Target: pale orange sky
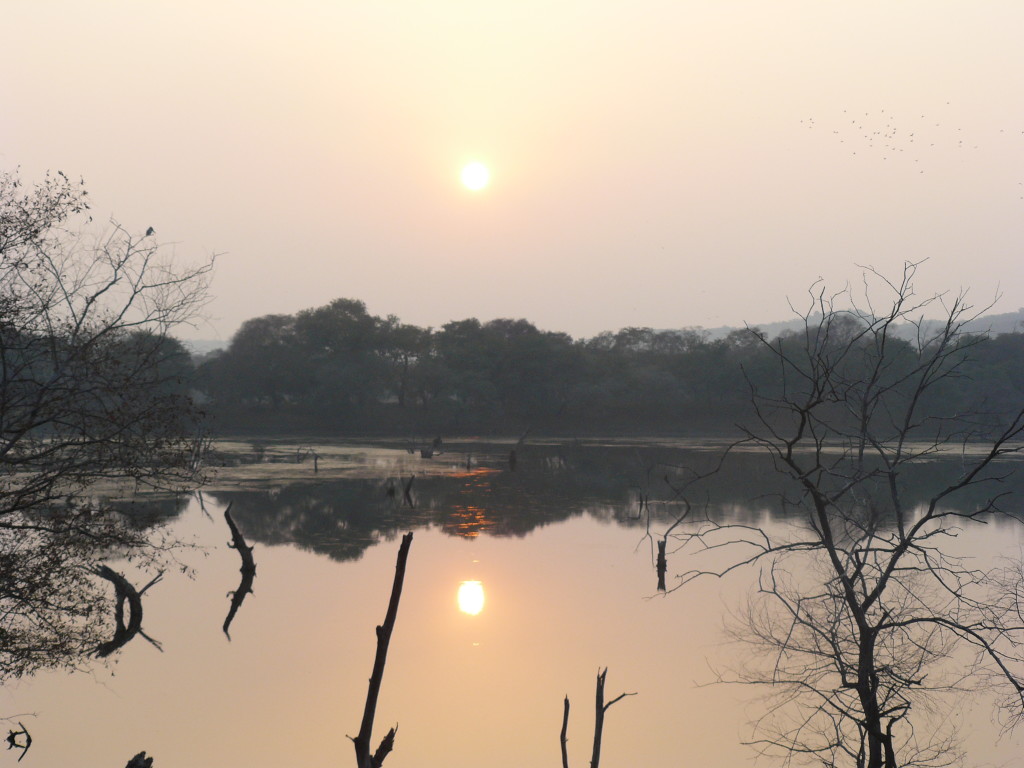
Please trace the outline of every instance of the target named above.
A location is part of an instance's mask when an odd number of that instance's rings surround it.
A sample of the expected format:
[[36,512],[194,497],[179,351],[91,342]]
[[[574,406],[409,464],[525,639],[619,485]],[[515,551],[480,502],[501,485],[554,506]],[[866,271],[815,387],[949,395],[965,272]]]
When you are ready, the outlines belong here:
[[[820,275],[835,283],[858,277],[858,262],[893,272],[906,259],[931,259],[918,280],[921,291],[969,287],[979,305],[1002,293],[996,312],[1024,307],[1024,45],[1024,2],[753,0],[749,2],[484,2],[208,2],[5,0],[0,65],[0,167],[34,181],[50,168],[86,179],[98,220],[110,215],[139,232],[150,226],[184,258],[220,252],[209,323],[189,335],[227,339],[247,317],[296,311],[342,297],[363,299],[371,312],[428,327],[463,318],[525,317],[543,328],[582,336],[635,324],[660,328],[768,322],[788,317],[787,302]],[[459,185],[459,169],[472,159],[489,165],[493,184],[480,194]]]

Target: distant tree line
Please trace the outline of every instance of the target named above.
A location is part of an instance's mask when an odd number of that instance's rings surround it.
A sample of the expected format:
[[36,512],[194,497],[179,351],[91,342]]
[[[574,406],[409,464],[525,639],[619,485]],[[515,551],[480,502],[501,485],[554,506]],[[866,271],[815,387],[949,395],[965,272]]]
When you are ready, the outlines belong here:
[[[524,429],[563,434],[731,434],[737,422],[750,415],[752,389],[765,395],[780,385],[777,358],[766,345],[802,335],[803,331],[785,331],[778,340],[769,339],[756,328],[736,330],[717,340],[701,329],[661,330],[631,327],[585,339],[539,329],[525,319],[457,320],[434,330],[404,323],[399,318],[371,316],[362,301],[341,299],[291,315],[266,315],[245,321],[226,348],[198,358],[193,383],[219,431],[268,432],[454,433],[513,433]],[[1024,398],[1024,333],[1007,333],[964,347],[971,360],[966,374],[946,383],[931,395],[954,413],[960,406],[991,413],[1010,411]],[[915,341],[891,339],[910,358]],[[856,333],[856,321],[850,318],[848,327],[837,332]]]

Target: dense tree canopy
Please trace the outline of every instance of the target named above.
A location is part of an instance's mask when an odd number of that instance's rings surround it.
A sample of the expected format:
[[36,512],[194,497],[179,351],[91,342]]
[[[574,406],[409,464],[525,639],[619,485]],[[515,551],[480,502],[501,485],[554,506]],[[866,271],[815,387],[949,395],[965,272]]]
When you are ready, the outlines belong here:
[[[516,433],[528,428],[566,434],[629,433],[726,434],[751,414],[750,387],[760,391],[776,385],[777,367],[756,329],[743,329],[713,340],[701,329],[667,330],[628,328],[577,341],[564,334],[540,330],[524,319],[456,320],[434,329],[405,324],[399,318],[370,316],[362,302],[341,298],[325,306],[289,315],[269,315],[251,319],[236,333],[227,350],[208,357],[199,368],[197,385],[205,394],[221,429],[256,431],[340,431],[421,433],[482,431]],[[1011,332],[969,345],[971,359],[963,374],[928,396],[994,411],[1011,409],[1024,393],[1024,335]],[[832,342],[858,332],[857,321],[850,320],[847,327],[834,329]],[[911,343],[895,333],[888,343],[909,353]]]

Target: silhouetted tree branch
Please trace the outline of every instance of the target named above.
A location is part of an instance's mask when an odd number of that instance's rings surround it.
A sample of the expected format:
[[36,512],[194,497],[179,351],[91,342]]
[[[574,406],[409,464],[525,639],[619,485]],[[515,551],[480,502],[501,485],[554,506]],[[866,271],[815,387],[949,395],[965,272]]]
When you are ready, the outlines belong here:
[[[870,768],[948,764],[956,742],[937,708],[941,693],[959,694],[980,682],[1008,693],[1004,704],[1011,724],[1024,717],[1024,580],[1019,569],[974,562],[956,552],[952,544],[960,528],[998,518],[1020,523],[1020,514],[1005,504],[1001,487],[1010,468],[999,459],[1021,452],[1024,411],[996,412],[977,402],[970,410],[952,393],[971,376],[973,355],[981,340],[963,331],[976,314],[962,295],[917,298],[912,287],[917,265],[909,263],[896,281],[868,268],[861,295],[848,288],[833,294],[816,284],[803,317],[803,330],[771,341],[752,335],[775,358],[776,384],[749,382],[756,420],[745,428],[747,445],[766,451],[789,484],[777,500],[793,524],[756,526],[724,523],[706,516],[671,534],[695,562],[679,583],[709,575],[722,576],[748,565],[759,566],[758,593],[734,630],[734,637],[766,651],[723,680],[770,686],[768,713],[756,722],[755,746],[764,753],[794,760]],[[960,473],[941,480],[922,505],[908,506],[907,477],[912,467],[944,454],[959,456]],[[925,322],[920,316],[939,307],[944,313],[940,322]],[[983,498],[980,503],[956,503],[968,490]],[[697,565],[705,555],[716,558],[707,567]],[[904,331],[916,329],[911,342]]]
[[[634,693],[622,693],[606,703],[604,699],[604,689],[607,672],[607,668],[598,671],[595,690],[595,723],[592,753],[590,768],[599,768],[605,714],[612,705],[627,696],[637,695]],[[560,737],[562,760],[563,768],[568,768],[567,741],[567,733],[570,704],[568,696],[565,696],[564,703],[562,725]]]
[[358,735],[352,739],[356,754],[357,768],[380,768],[384,760],[393,748],[397,727],[391,728],[374,753],[370,753],[370,743],[378,698],[386,663],[387,652],[397,615],[403,585],[407,559],[413,536],[412,531],[403,536],[396,563],[396,570],[389,604],[383,624],[376,627],[377,647],[372,673],[370,678],[362,722]]
[[102,592],[93,579],[96,561],[113,551],[153,563],[161,558],[167,543],[138,515],[130,515],[95,491],[96,485],[117,486],[124,496],[143,486],[184,491],[201,478],[202,455],[207,443],[189,392],[190,356],[170,332],[194,317],[206,301],[212,260],[193,266],[176,266],[152,237],[136,235],[113,220],[103,233],[83,221],[89,205],[83,186],[58,173],[29,188],[13,173],[0,173],[0,556],[8,565],[0,573],[0,679],[22,675],[44,666],[72,666],[93,652],[103,632],[95,620],[104,614]]
[[567,733],[570,708],[570,700],[566,694],[564,701],[562,725],[560,733],[560,740],[562,763],[563,768],[569,768],[567,749]]

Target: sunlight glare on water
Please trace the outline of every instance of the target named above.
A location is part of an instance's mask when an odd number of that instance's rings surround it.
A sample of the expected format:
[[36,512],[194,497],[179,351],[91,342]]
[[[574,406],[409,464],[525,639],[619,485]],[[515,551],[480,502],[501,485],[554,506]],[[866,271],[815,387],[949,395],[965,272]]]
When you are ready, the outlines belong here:
[[[34,765],[120,766],[144,748],[159,766],[275,768],[289,765],[334,768],[360,723],[376,649],[376,629],[388,609],[400,532],[416,529],[376,717],[381,724],[402,723],[387,768],[511,768],[557,764],[565,695],[573,701],[568,733],[571,765],[585,765],[592,735],[595,673],[608,667],[608,696],[637,691],[608,712],[602,752],[608,766],[739,768],[753,764],[747,723],[764,706],[750,686],[707,685],[750,647],[736,644],[721,629],[729,613],[740,609],[758,573],[747,569],[721,581],[698,581],[667,595],[657,593],[652,539],[676,519],[667,488],[639,517],[629,484],[647,466],[699,462],[703,451],[674,454],[665,443],[527,446],[515,472],[507,468],[508,442],[492,445],[449,442],[444,456],[429,458],[377,444],[317,446],[321,471],[291,461],[295,447],[280,446],[281,463],[226,467],[201,503],[194,498],[170,524],[172,533],[197,545],[176,555],[195,576],[163,579],[145,594],[144,632],[162,643],[163,654],[143,639],[128,643],[113,662],[70,677],[56,671],[0,689],[0,714],[35,713],[22,718],[32,733]],[[746,460],[713,489],[720,513],[737,523],[780,526],[786,521],[756,504],[773,474]],[[973,763],[1017,765],[1021,736],[1009,733],[997,745],[986,707],[965,705],[964,726]],[[258,565],[253,588],[225,636],[222,627],[239,580],[239,554],[229,547],[223,511],[228,503]],[[1019,528],[982,526],[958,539],[958,556],[1019,554],[1024,538]],[[682,552],[668,551],[668,579],[698,564]],[[154,576],[114,563],[140,585]],[[386,488],[404,488],[415,473],[409,502]],[[942,466],[925,467],[926,481],[949,474]],[[469,452],[479,470],[464,472]]]
[[463,581],[460,585],[458,591],[457,598],[459,610],[470,615],[478,615],[483,609],[485,601],[484,589],[480,581]]

